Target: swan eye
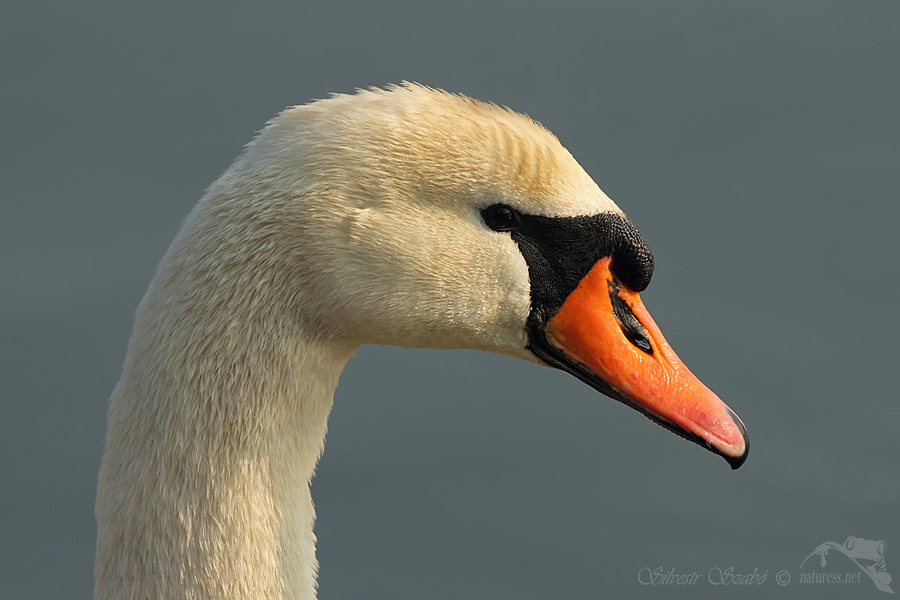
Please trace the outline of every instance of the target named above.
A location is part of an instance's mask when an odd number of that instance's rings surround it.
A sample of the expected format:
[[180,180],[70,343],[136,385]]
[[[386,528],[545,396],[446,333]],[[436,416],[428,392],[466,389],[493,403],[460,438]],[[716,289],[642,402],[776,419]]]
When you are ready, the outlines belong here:
[[486,224],[492,229],[496,231],[507,231],[513,228],[517,221],[517,216],[514,210],[509,206],[502,204],[497,204],[488,207],[482,210],[482,216]]

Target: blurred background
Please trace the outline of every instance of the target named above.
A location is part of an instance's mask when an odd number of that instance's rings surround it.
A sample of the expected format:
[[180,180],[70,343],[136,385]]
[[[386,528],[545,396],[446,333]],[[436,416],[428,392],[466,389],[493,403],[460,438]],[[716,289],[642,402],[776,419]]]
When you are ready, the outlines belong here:
[[[900,3],[789,0],[528,2],[26,2],[14,0],[0,7],[0,469],[0,579],[5,599],[91,598],[95,536],[93,500],[103,446],[106,402],[119,376],[135,308],[184,215],[266,121],[288,105],[408,79],[509,106],[546,124],[640,229],[656,257],[656,273],[643,299],[684,361],[744,419],[753,441],[749,460],[739,471],[561,372],[478,352],[363,347],[349,364],[337,391],[325,453],[312,489],[319,515],[320,598],[483,598],[720,597],[736,593],[710,582],[721,572],[769,574],[746,597],[883,597],[865,573],[857,585],[800,584],[800,572],[860,572],[839,552],[800,564],[821,543],[855,537],[886,542],[886,572],[900,574],[897,345],[900,328],[896,239],[900,190]],[[656,568],[701,574],[694,586],[641,585]],[[774,579],[782,569],[793,579],[783,588]]]

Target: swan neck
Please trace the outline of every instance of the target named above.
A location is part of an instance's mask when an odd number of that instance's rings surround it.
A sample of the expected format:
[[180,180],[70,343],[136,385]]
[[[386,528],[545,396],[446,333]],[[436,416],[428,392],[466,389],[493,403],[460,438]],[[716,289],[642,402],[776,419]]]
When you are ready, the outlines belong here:
[[315,515],[308,487],[324,443],[327,420],[340,372],[356,348],[351,345],[313,338],[304,332],[296,315],[271,313],[276,306],[291,306],[282,300],[244,293],[238,280],[229,286],[227,277],[209,273],[171,249],[138,311],[122,376],[109,405],[106,451],[100,475],[97,501],[98,539],[95,598],[300,598],[315,599],[316,558],[313,525]]

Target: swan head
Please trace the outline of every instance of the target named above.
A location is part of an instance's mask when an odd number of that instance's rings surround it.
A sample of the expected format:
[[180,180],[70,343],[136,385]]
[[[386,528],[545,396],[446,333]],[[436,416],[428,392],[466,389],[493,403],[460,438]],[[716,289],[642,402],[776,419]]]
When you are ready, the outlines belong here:
[[212,187],[192,220],[214,213],[219,228],[230,227],[247,250],[247,240],[255,240],[257,263],[271,265],[290,312],[310,336],[346,341],[350,345],[369,343],[438,348],[473,348],[507,354],[566,370],[608,396],[632,406],[670,430],[723,456],[735,469],[746,459],[749,444],[741,420],[677,358],[639,299],[653,272],[652,254],[638,231],[611,199],[607,197],[552,134],[531,119],[507,109],[414,84],[338,96],[289,109],[270,122],[225,175]]

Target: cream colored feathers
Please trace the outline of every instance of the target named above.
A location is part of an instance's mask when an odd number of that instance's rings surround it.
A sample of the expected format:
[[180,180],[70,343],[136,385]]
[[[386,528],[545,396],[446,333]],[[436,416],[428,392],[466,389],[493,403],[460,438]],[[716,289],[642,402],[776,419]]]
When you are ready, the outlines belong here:
[[549,132],[526,117],[505,109],[409,83],[385,90],[369,90],[288,109],[270,123],[221,178],[212,185],[180,229],[138,309],[121,379],[111,398],[106,448],[97,495],[98,538],[96,599],[156,598],[229,599],[315,598],[316,564],[309,482],[322,449],[333,394],[341,370],[361,343],[444,348],[479,348],[535,360],[525,349],[525,321],[529,311],[529,271],[513,240],[490,232],[479,219],[479,208],[502,201],[530,213],[563,216],[619,211]]

